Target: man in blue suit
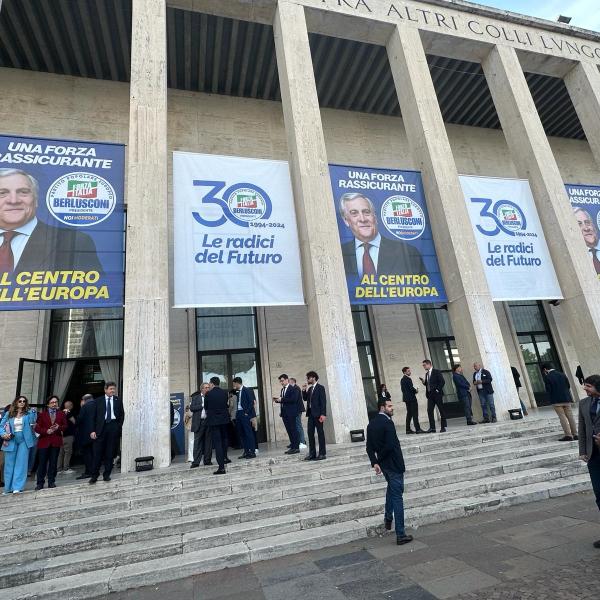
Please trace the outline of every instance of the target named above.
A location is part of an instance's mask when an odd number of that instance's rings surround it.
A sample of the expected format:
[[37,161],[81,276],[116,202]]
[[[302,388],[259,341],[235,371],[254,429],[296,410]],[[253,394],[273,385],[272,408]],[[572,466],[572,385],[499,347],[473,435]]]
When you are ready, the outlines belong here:
[[477,425],[473,420],[472,405],[472,399],[470,391],[471,385],[463,374],[462,365],[458,364],[453,367],[453,381],[456,391],[458,399],[463,403],[467,425]]
[[237,398],[236,427],[244,452],[239,458],[242,459],[249,459],[256,458],[255,449],[255,442],[251,423],[251,419],[255,418],[256,414],[254,406],[255,398],[253,389],[243,386],[243,379],[237,376],[233,380],[233,386],[236,391]]
[[299,407],[301,400],[301,390],[296,386],[291,385],[287,374],[281,374],[278,379],[282,387],[281,392],[279,397],[273,397],[274,401],[281,404],[281,416],[290,440],[290,449],[285,452],[287,454],[297,454],[300,452],[299,447],[299,434],[296,425],[296,416],[300,414]]

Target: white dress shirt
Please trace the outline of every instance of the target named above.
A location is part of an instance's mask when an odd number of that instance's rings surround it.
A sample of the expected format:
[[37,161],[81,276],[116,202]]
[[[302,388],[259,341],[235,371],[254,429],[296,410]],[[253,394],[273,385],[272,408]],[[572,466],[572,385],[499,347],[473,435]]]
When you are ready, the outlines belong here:
[[[24,225],[13,230],[21,234],[14,237],[11,241],[11,247],[14,259],[14,266],[16,267],[22,255],[29,238],[33,232],[38,222],[37,218],[35,217]],[[0,233],[2,236],[2,241],[0,244],[4,242],[4,235],[5,229],[0,229]]]
[[241,397],[243,386],[241,386],[238,391],[237,396],[237,410],[239,411],[243,410],[243,408],[241,402]]
[[[378,233],[376,237],[371,241],[367,243],[370,245],[369,254],[377,272],[378,257],[381,241],[381,235]],[[362,277],[363,273],[363,260],[365,249],[362,242],[355,237],[355,248],[357,267],[359,276]]]

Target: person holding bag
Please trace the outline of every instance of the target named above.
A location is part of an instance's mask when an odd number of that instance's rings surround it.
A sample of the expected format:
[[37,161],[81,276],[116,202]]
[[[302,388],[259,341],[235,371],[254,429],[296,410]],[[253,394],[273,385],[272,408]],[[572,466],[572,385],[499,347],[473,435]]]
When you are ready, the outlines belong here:
[[47,410],[39,414],[34,431],[39,434],[38,445],[38,459],[37,482],[35,490],[41,490],[44,486],[46,475],[48,479],[48,488],[56,488],[55,481],[57,470],[57,466],[59,451],[63,444],[63,432],[67,427],[67,420],[64,412],[59,410],[59,398],[53,395],[48,398],[47,405]]
[[5,454],[4,471],[4,478],[5,486],[3,496],[10,493],[17,494],[22,493],[26,484],[29,453],[30,448],[34,447],[36,443],[36,438],[32,431],[36,418],[35,412],[29,410],[28,401],[25,396],[17,396],[8,409],[4,414],[0,422],[0,429],[2,440],[2,450]]

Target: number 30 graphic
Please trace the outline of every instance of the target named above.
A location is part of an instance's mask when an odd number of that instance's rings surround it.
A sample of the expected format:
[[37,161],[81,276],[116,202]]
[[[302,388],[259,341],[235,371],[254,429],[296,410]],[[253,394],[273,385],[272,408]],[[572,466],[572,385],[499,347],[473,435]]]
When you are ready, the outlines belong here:
[[485,228],[481,225],[476,225],[477,230],[484,235],[489,236],[494,236],[502,231],[508,235],[515,236],[515,231],[505,227],[497,215],[500,207],[510,207],[521,217],[521,224],[519,229],[526,229],[526,218],[519,206],[512,202],[507,200],[499,200],[494,203],[492,199],[484,198],[470,198],[471,202],[475,204],[481,204],[480,212],[480,216],[491,220],[492,228]]

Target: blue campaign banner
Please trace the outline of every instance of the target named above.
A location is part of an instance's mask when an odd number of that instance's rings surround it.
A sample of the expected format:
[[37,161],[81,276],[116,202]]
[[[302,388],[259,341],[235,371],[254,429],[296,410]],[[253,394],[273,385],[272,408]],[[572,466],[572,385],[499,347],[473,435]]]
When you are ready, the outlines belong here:
[[0,310],[114,307],[123,305],[124,287],[124,146],[119,144],[9,136],[0,136],[0,287]]
[[329,166],[348,288],[351,304],[383,304],[447,302],[446,295],[433,242],[420,172],[339,165]]
[[185,454],[185,437],[184,414],[184,393],[170,393],[170,400],[172,408],[172,417],[171,430],[172,446],[175,455],[180,455]]
[[565,184],[566,188],[574,214],[576,220],[581,232],[583,240],[590,255],[589,259],[599,279],[600,277],[600,186],[587,185],[583,184]]

